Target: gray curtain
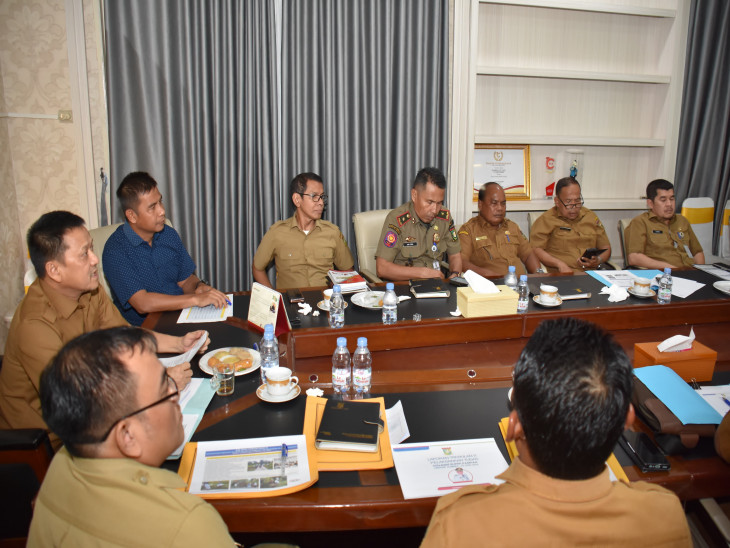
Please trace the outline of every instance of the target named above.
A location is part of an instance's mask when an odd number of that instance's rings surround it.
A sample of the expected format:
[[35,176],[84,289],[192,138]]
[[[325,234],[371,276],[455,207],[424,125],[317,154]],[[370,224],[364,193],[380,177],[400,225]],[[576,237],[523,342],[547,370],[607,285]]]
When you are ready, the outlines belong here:
[[[354,212],[395,207],[408,200],[412,180],[420,167],[435,166],[447,173],[448,145],[448,0],[429,1],[415,0],[317,0],[303,1],[284,0],[282,19],[282,174],[288,179],[302,171],[315,171],[323,177],[330,200],[325,216],[340,227],[354,251],[351,217]],[[291,212],[291,200],[286,199]]]
[[275,5],[273,0],[220,0],[213,2],[197,0],[106,0],[104,5],[107,52],[107,82],[110,134],[112,210],[115,221],[123,220],[114,193],[123,176],[133,170],[149,171],[158,182],[168,214],[197,265],[199,274],[223,290],[247,290],[251,284],[251,260],[265,229],[281,216],[283,187],[278,168],[279,156]]
[[676,170],[676,191],[678,205],[687,197],[711,197],[715,203],[715,217],[712,254],[718,255],[719,236],[724,206],[730,196],[730,69],[730,3],[725,0],[693,0],[690,15],[686,64]]

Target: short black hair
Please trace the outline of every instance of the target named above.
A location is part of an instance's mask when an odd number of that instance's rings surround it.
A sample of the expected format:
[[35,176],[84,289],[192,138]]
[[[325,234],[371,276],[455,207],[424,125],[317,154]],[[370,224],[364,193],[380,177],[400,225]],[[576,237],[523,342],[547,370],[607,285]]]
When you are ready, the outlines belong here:
[[429,182],[435,185],[440,189],[446,189],[446,180],[442,171],[435,167],[426,167],[419,170],[412,184],[412,188],[418,188],[423,189]]
[[555,195],[559,197],[560,193],[562,189],[570,185],[576,184],[580,187],[580,183],[573,177],[564,177],[559,180],[556,185],[555,190]]
[[44,214],[32,224],[27,233],[27,244],[30,258],[39,279],[43,279],[47,275],[45,266],[48,261],[55,260],[63,261],[64,254],[67,248],[64,242],[64,235],[71,229],[85,226],[85,221],[79,215],[66,211],[53,211]]
[[647,198],[653,202],[656,197],[659,189],[664,190],[674,190],[674,185],[667,180],[663,179],[657,179],[652,181],[647,185],[646,192]]
[[135,211],[141,196],[148,193],[157,188],[157,182],[149,173],[140,171],[130,173],[124,177],[117,190],[116,194],[120,204],[124,216],[126,219],[126,211],[130,209]]
[[552,477],[571,480],[591,478],[599,474],[624,428],[632,391],[632,366],[624,351],[608,333],[591,323],[573,318],[542,321],[523,350],[515,366],[513,378],[513,402],[523,428],[530,454],[541,472]]
[[50,430],[60,437],[72,455],[87,456],[84,446],[100,443],[102,435],[115,420],[134,411],[137,406],[137,385],[134,377],[121,360],[121,355],[139,348],[156,352],[156,341],[151,333],[141,328],[127,326],[89,332],[78,337],[66,344],[43,372],[40,379],[40,398],[43,417]]
[[480,201],[484,201],[487,192],[489,188],[495,185],[499,187],[499,188],[503,188],[502,187],[499,183],[495,182],[487,182],[480,187],[478,193],[478,200]]
[[295,176],[290,183],[290,196],[294,194],[301,194],[306,191],[307,183],[310,180],[318,182],[323,184],[323,180],[318,174],[311,172],[304,172]]

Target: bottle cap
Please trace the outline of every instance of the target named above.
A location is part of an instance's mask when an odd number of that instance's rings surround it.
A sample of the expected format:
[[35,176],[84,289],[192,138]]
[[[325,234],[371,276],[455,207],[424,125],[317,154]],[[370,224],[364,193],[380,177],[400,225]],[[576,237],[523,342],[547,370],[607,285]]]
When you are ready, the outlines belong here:
[[367,338],[365,337],[359,337],[357,340],[357,346],[360,347],[367,347]]
[[671,268],[667,267],[665,268],[664,269],[664,273],[667,274],[671,274]]
[[273,324],[266,324],[264,328],[264,333],[268,332],[269,331],[273,333],[274,332],[274,328]]
[[347,341],[345,337],[338,337],[337,340],[337,346],[340,347],[346,347],[347,345]]
[[394,290],[394,284],[392,282],[388,282],[386,285],[386,290]]
[[339,284],[335,284],[333,287],[333,293],[341,293],[341,287]]
[[527,280],[527,275],[523,274],[521,275],[520,276],[520,281],[522,281],[526,282]]
[[514,265],[510,265],[508,268],[508,271],[511,272],[515,272],[516,270],[515,266]]

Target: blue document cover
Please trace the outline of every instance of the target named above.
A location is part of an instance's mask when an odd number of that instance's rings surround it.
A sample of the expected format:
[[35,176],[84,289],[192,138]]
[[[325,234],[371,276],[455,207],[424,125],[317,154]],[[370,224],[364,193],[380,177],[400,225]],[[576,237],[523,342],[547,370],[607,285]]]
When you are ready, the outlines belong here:
[[585,272],[598,281],[610,287],[613,283],[600,274],[605,274],[625,272],[629,272],[635,276],[650,279],[652,279],[663,273],[658,270],[646,269],[648,270],[638,270],[616,271],[610,271],[590,270]]
[[720,424],[722,416],[714,409],[674,371],[665,365],[655,365],[635,369],[634,373],[657,398],[668,407],[683,424]]

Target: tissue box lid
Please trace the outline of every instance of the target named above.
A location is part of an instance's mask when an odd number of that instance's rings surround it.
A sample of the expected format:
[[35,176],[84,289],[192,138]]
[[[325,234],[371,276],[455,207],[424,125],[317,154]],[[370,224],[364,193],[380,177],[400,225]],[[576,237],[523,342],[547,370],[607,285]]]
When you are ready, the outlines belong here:
[[461,297],[470,302],[498,301],[503,300],[516,302],[518,299],[518,293],[505,285],[497,285],[496,287],[500,290],[499,293],[483,294],[475,293],[471,287],[459,287],[457,290],[457,297]]
[[498,285],[499,293],[487,294],[477,294],[469,287],[461,287],[457,289],[457,304],[463,316],[467,318],[507,315],[516,314],[518,295],[516,292],[505,285]]
[[634,348],[634,368],[660,364],[671,368],[686,381],[695,380],[699,382],[711,381],[717,357],[717,352],[695,340],[691,349],[678,352],[660,352],[656,346],[662,341],[642,343],[635,343]]

